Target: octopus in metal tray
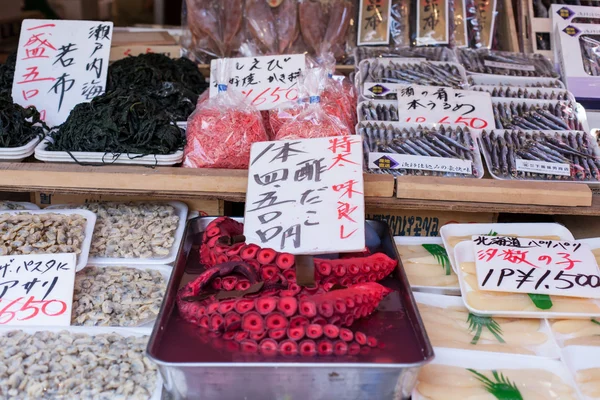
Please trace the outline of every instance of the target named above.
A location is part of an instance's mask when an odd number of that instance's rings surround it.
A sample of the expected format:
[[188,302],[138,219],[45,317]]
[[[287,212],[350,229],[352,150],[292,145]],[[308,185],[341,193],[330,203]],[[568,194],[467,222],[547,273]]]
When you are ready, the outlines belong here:
[[138,326],[153,320],[158,316],[166,288],[166,282],[162,274],[158,271],[150,269],[141,269],[126,267],[101,267],[89,266],[76,273],[72,309],[72,325],[97,326]]
[[84,333],[39,331],[32,334],[19,330],[3,332],[0,336],[0,398],[7,399],[34,400],[75,398],[80,399],[96,399],[109,400],[116,399],[147,400],[153,396],[157,385],[157,367],[144,355],[149,336],[133,336],[125,337],[114,333],[89,335]]
[[378,345],[377,338],[350,329],[354,321],[366,317],[376,311],[378,303],[392,291],[377,282],[385,278],[395,269],[397,262],[382,253],[349,254],[337,260],[314,258],[314,287],[302,287],[297,282],[296,257],[287,253],[279,253],[272,249],[244,243],[243,225],[227,217],[220,217],[210,223],[204,233],[200,250],[200,262],[208,268],[200,276],[180,289],[177,300],[180,317],[197,326],[213,337],[219,337],[229,342],[229,350],[267,355],[302,356],[356,355]]

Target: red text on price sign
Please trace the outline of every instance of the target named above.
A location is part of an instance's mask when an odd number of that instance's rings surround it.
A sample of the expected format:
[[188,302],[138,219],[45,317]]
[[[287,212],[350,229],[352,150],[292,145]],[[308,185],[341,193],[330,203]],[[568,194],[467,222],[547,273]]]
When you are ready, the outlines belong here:
[[242,90],[241,92],[246,98],[249,104],[255,107],[257,107],[269,104],[277,104],[282,102],[280,101],[294,101],[298,99],[298,90],[295,83],[292,87],[287,88],[277,87],[269,87],[260,91],[255,91],[254,89]]
[[0,325],[5,325],[16,319],[16,321],[27,321],[32,319],[39,315],[40,313],[47,317],[57,317],[63,315],[67,309],[67,305],[64,301],[55,299],[47,300],[36,300],[34,296],[30,296],[29,298],[20,297],[11,301],[3,299],[0,302]]
[[474,117],[465,117],[461,116],[455,117],[446,116],[439,118],[429,118],[425,116],[420,116],[416,117],[406,117],[403,122],[412,123],[433,123],[440,124],[459,125],[463,125],[470,128],[475,129],[484,129],[488,127],[489,123],[485,120],[480,118]]

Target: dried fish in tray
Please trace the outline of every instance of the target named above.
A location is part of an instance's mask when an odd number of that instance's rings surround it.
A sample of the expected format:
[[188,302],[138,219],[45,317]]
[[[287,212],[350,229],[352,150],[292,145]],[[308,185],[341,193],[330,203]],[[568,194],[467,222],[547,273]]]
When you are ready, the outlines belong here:
[[477,85],[470,88],[469,90],[489,92],[492,97],[529,99],[546,100],[552,100],[575,101],[567,90],[551,88],[533,88],[510,86]]
[[373,48],[369,47],[356,47],[354,53],[355,65],[357,65],[363,60],[370,58],[420,58],[429,61],[457,62],[455,53],[450,49],[446,47],[400,47],[396,48],[392,47],[377,47]]
[[364,101],[359,103],[358,108],[359,121],[399,121],[397,102],[389,101]]
[[489,132],[484,129],[481,134],[479,139],[489,170],[493,176],[500,179],[545,180],[579,181],[584,182],[598,182],[600,178],[600,151],[593,137],[585,132],[571,131],[532,131],[510,130],[493,130]]
[[600,35],[581,35],[579,40],[581,51],[583,67],[586,73],[592,76],[600,76],[600,56],[598,52],[600,51]]
[[458,49],[457,54],[460,63],[464,66],[467,71],[474,73],[530,77],[559,77],[551,62],[540,54],[530,54],[482,49],[475,50],[471,49]]
[[361,84],[368,82],[376,82],[400,84],[415,84],[427,86],[448,86],[457,89],[465,88],[467,85],[467,78],[463,67],[456,63],[444,62],[414,61],[398,59],[386,59],[376,58],[361,61],[358,68],[359,73],[356,79]]
[[575,103],[571,102],[557,101],[536,101],[532,100],[506,101],[502,99],[493,99],[493,108],[496,128],[501,129],[544,130],[587,130],[587,128],[579,118]]
[[358,127],[358,132],[362,135],[365,157],[365,165],[369,165],[369,153],[381,153],[405,155],[423,157],[434,157],[470,161],[471,169],[471,174],[447,172],[435,170],[406,168],[396,169],[384,169],[369,168],[369,172],[376,173],[389,173],[395,175],[450,176],[480,178],[484,174],[478,146],[468,128],[457,127],[453,128],[442,125],[433,128],[423,127],[402,127],[392,123],[381,123],[361,122]]
[[549,88],[559,88],[564,89],[565,87],[562,81],[556,78],[534,77],[524,77],[501,75],[493,75],[477,74],[468,76],[468,83],[472,86],[481,85],[526,87]]

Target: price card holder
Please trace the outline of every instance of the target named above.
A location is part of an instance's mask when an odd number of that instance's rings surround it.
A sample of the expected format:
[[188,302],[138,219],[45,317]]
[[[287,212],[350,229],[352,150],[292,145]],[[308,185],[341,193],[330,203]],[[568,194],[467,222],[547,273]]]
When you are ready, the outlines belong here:
[[0,256],[0,325],[21,326],[25,325],[38,326],[70,326],[74,284],[76,268],[76,255],[72,253],[62,253],[60,254],[47,254]]
[[478,235],[472,237],[475,253],[478,285],[480,290],[579,297],[594,298],[600,298],[600,274],[596,260],[588,245],[575,241],[560,241],[498,236],[482,236]]
[[244,232],[247,242],[293,254],[312,255],[348,251],[362,251],[365,246],[365,225],[362,141],[357,135],[336,137],[272,142],[259,142],[252,145],[251,152],[245,217]]
[[[268,56],[237,58],[228,63],[231,69],[228,90],[236,90],[244,96],[249,104],[261,110],[268,110],[284,103],[297,100],[298,96],[298,79],[300,74],[305,68],[305,54],[296,54],[294,55]],[[218,89],[216,79],[219,60],[211,60],[211,78],[209,95],[212,99],[217,95]]]

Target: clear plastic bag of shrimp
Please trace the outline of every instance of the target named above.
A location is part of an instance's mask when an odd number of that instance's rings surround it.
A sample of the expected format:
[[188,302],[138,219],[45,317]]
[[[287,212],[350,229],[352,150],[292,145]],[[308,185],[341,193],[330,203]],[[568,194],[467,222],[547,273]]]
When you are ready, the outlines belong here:
[[296,117],[283,124],[275,137],[276,140],[282,140],[303,139],[336,136],[349,135],[351,132],[347,125],[336,116],[327,114],[321,102],[322,89],[325,85],[327,74],[325,70],[321,68],[312,68],[304,71],[300,78],[300,84],[309,96],[309,103],[303,111],[299,113]]
[[187,142],[184,152],[183,166],[190,168],[217,168],[244,169],[248,167],[251,144],[255,142],[268,140],[261,114],[257,109],[247,104],[241,94],[231,90],[227,90],[227,84],[229,80],[229,65],[230,59],[219,59],[217,66],[217,74],[218,94],[214,97],[199,103],[196,109],[188,118],[187,129]]

